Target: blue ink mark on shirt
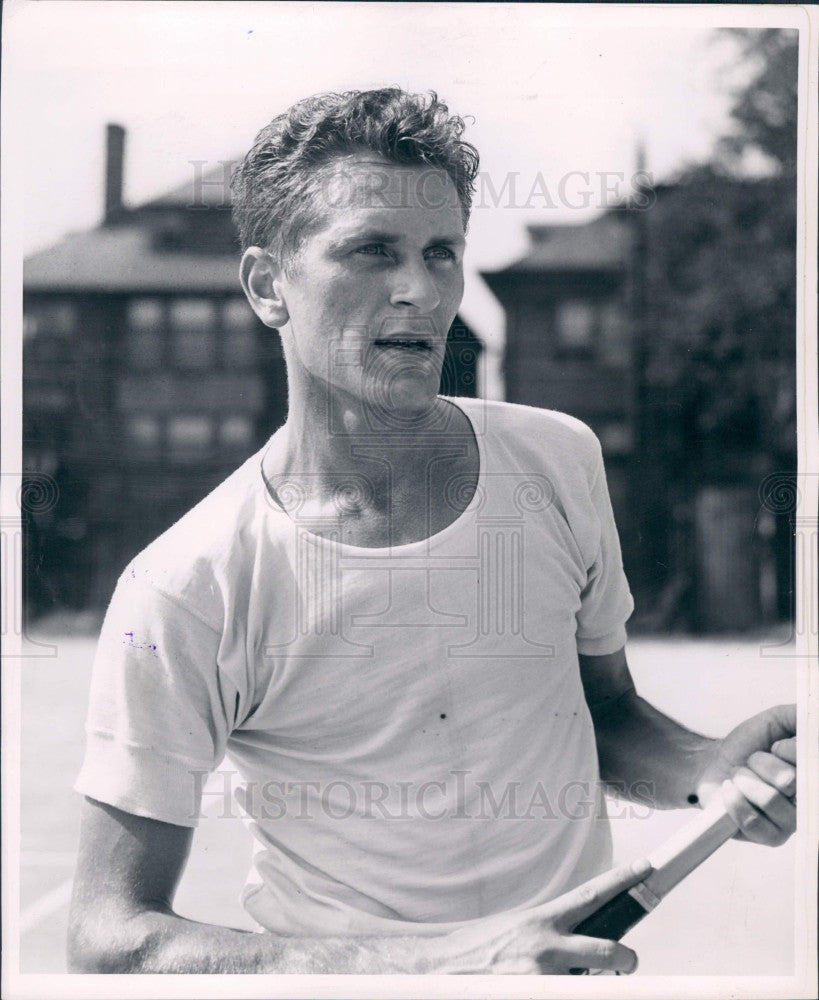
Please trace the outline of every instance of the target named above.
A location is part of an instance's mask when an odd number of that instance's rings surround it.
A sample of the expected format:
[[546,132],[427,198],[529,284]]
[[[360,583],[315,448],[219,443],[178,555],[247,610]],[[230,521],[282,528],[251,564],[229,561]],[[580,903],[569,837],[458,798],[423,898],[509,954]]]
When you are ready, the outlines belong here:
[[157,656],[158,648],[156,644],[145,642],[135,642],[135,632],[127,632],[123,634],[129,641],[123,644],[127,645],[135,649],[144,649],[152,651]]

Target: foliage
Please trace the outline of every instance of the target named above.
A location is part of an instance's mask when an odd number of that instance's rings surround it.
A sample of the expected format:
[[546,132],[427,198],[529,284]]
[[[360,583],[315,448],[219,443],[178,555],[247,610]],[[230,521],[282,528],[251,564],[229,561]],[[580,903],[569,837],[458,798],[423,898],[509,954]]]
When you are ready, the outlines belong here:
[[[650,397],[665,400],[666,437],[671,445],[667,458],[671,475],[687,475],[691,467],[722,468],[726,475],[760,473],[765,467],[795,459],[795,227],[796,69],[797,37],[795,31],[735,31],[744,67],[752,71],[743,89],[734,96],[731,133],[720,142],[712,163],[689,169],[673,185],[659,191],[657,203],[641,223],[644,228],[646,297],[644,341],[646,386]],[[750,149],[760,150],[774,167],[767,177],[743,177],[743,154]]]
[[720,141],[716,154],[726,168],[741,172],[744,153],[750,150],[762,152],[778,173],[794,175],[796,167],[796,137],[798,106],[798,34],[796,30],[772,29],[757,30],[739,29],[724,29],[723,33],[734,39],[738,46],[741,66],[752,73],[750,79],[734,93],[731,114],[733,130]]

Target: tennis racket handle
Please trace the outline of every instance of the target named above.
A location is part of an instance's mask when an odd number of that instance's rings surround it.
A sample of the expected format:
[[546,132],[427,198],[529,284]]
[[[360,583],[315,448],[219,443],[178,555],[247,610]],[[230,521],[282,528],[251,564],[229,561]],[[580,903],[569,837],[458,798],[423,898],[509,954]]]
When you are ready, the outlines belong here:
[[650,911],[628,890],[624,890],[605,904],[575,927],[574,934],[612,940],[619,940],[641,920]]
[[[715,800],[695,818],[668,840],[648,858],[653,868],[644,881],[620,893],[576,926],[573,932],[587,936],[618,940],[658,905],[662,898],[737,831],[736,825],[720,801]],[[585,974],[588,969],[570,969],[571,974]]]
[[[575,927],[574,934],[612,940],[619,940],[644,917],[650,912],[629,890],[624,890],[605,904]],[[581,968],[573,968],[569,972],[574,975],[585,974],[588,970]]]

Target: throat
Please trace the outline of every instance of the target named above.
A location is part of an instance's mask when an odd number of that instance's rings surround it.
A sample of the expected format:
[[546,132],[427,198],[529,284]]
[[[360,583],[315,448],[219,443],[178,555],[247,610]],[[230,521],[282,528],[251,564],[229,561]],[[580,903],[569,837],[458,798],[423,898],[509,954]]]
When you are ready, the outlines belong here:
[[381,548],[417,543],[441,532],[461,517],[476,493],[480,474],[480,453],[470,420],[458,407],[441,399],[448,421],[440,432],[406,436],[398,443],[384,435],[340,436],[334,448],[332,465],[307,460],[302,450],[302,462],[296,460],[284,443],[264,457],[263,470],[271,497],[291,519],[311,533],[360,547]]

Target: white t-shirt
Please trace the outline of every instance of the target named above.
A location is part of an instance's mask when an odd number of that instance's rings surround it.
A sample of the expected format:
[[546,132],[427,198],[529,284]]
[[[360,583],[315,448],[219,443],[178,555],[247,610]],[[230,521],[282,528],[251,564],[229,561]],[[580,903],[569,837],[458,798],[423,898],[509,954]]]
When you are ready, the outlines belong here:
[[[622,648],[632,601],[624,575],[598,441],[585,425],[563,414],[503,403],[458,398],[479,442],[480,470],[475,497],[451,525],[423,541],[389,548],[359,548],[316,534],[317,523],[286,512],[271,499],[260,470],[264,448],[136,558],[121,576],[101,633],[92,682],[86,758],[76,790],[129,812],[184,826],[196,826],[204,777],[228,756],[243,780],[236,793],[255,841],[254,866],[242,897],[247,910],[266,930],[304,935],[436,933],[470,919],[551,899],[611,865],[611,839],[600,787],[593,729],[580,682],[577,653],[604,654]],[[338,484],[339,501],[367,485],[348,476]],[[467,485],[456,477],[450,484],[453,500]]]

